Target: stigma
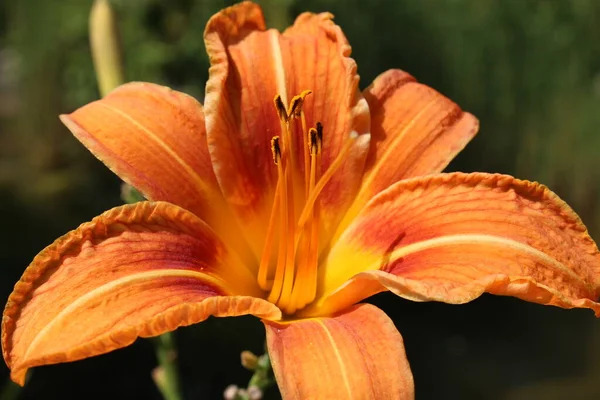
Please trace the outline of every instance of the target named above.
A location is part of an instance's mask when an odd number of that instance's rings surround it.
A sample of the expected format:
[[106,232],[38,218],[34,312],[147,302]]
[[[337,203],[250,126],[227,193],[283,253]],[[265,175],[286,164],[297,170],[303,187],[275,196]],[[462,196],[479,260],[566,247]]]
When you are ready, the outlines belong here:
[[274,107],[280,123],[280,135],[272,137],[271,144],[274,166],[277,172],[277,181],[262,254],[260,260],[257,279],[260,286],[267,294],[267,300],[275,304],[286,314],[290,315],[314,301],[317,294],[319,254],[319,242],[321,231],[321,216],[319,195],[336,170],[340,167],[357,135],[351,135],[335,159],[323,170],[322,160],[324,127],[318,121],[314,127],[308,128],[303,108],[306,97],[311,94],[311,90],[306,90],[293,98],[287,107],[279,94],[274,99]]

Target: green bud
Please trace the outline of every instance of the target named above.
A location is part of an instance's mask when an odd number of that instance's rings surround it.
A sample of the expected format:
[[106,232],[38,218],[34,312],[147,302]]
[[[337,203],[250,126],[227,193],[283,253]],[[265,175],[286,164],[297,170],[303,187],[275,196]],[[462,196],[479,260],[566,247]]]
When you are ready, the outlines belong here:
[[124,76],[120,40],[115,15],[108,0],[95,0],[91,10],[89,23],[91,51],[95,70],[101,96],[104,96],[116,87],[124,83]]
[[243,367],[249,370],[253,371],[257,369],[258,365],[258,358],[256,355],[249,351],[242,351],[241,356],[241,363]]

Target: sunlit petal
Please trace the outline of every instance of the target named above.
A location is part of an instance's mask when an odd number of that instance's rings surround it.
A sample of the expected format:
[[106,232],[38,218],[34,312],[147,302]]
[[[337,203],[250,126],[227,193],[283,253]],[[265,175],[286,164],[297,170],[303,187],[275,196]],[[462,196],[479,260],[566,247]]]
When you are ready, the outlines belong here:
[[371,111],[371,145],[367,161],[365,178],[362,183],[360,192],[345,220],[342,229],[351,221],[365,204],[375,195],[399,180],[442,172],[452,159],[461,151],[477,132],[479,127],[478,121],[473,115],[463,112],[458,105],[428,86],[419,83],[409,74],[400,70],[388,70],[377,77],[363,93]]
[[[325,292],[330,297],[321,301],[321,312],[340,309],[378,291],[389,289],[401,296],[416,301],[432,300],[453,303],[463,303],[474,299],[484,292],[513,296],[529,301],[569,308],[578,307],[591,308],[600,316],[600,304],[596,303],[600,292],[600,254],[577,215],[557,196],[544,186],[504,175],[452,173],[436,175],[399,182],[373,199],[341,237],[329,256]],[[344,285],[345,280],[359,274]]]
[[211,315],[224,316],[252,314],[265,318],[278,318],[280,312],[274,305],[253,297],[260,293],[253,278],[215,235],[210,228],[192,213],[168,203],[141,203],[112,209],[60,238],[41,252],[26,270],[9,298],[2,320],[2,345],[4,358],[11,369],[11,379],[23,384],[27,369],[34,366],[76,360],[107,352],[130,344],[138,337],[154,336],[181,326],[199,322]]
[[473,115],[463,112],[458,105],[428,86],[419,83],[410,75],[400,70],[389,70],[377,77],[364,93],[370,107],[372,118],[371,128],[372,142],[367,163],[367,176],[363,184],[363,190],[372,196],[399,180],[441,172],[456,155],[461,151],[477,132],[479,125],[477,120]]
[[[335,226],[354,197],[364,171],[364,165],[369,147],[369,137],[370,123],[369,106],[359,90],[359,77],[356,63],[351,57],[351,48],[340,27],[335,24],[330,13],[303,13],[296,20],[293,26],[286,30],[281,41],[283,57],[288,75],[288,92],[296,94],[306,89],[312,89],[312,94],[306,97],[303,108],[306,114],[307,126],[315,126],[318,121],[323,124],[323,150],[321,172],[325,171],[338,155],[348,140],[352,131],[364,136],[358,140],[345,161],[322,192],[320,200],[325,218],[326,229]],[[302,138],[299,136],[295,139],[300,143]]]
[[[273,104],[274,97],[279,94],[285,104],[304,90],[313,90],[304,103],[307,128],[314,126],[318,120],[324,127],[324,140],[320,171],[326,170],[349,139],[352,130],[361,135],[369,131],[369,107],[359,91],[356,64],[350,57],[350,47],[340,28],[332,22],[330,14],[301,14],[293,26],[281,34],[275,30],[267,30],[259,5],[243,2],[222,11],[211,18],[205,32],[205,42],[211,62],[210,77],[207,85],[205,107],[209,147],[216,175],[226,199],[236,211],[241,224],[251,233],[248,238],[258,254],[263,244],[255,238],[264,237],[264,220],[268,218],[276,180],[276,169],[273,164],[270,142],[273,136],[282,134],[279,120]],[[321,194],[325,225],[334,225],[353,198],[360,182],[368,149],[368,135],[355,142],[343,163]],[[306,132],[302,130],[301,122],[294,120],[292,124],[295,159],[298,175],[302,175]]]
[[224,201],[214,174],[206,142],[206,133],[202,105],[190,96],[156,84],[135,82],[121,86],[102,99],[91,103],[68,115],[64,115],[60,118],[76,137],[97,157],[122,179],[141,191],[148,199],[156,201],[167,201],[192,211],[208,223],[222,237],[227,238],[240,254],[248,253],[247,247]]
[[324,399],[374,399],[407,400],[415,398],[412,374],[406,357],[402,338],[391,320],[377,307],[367,304],[352,307],[333,317],[316,318],[296,321],[285,324],[266,322],[268,349],[274,371],[282,396],[285,400]]
[[278,35],[276,31],[266,31],[262,10],[256,4],[244,2],[215,14],[207,24],[205,32],[205,43],[211,63],[210,74],[206,90],[205,109],[209,148],[217,177],[226,198],[233,207],[251,213],[250,218],[261,211],[265,197],[269,197],[274,187],[275,172],[272,159],[270,143],[273,136],[280,134],[279,120],[273,104],[274,97],[285,85],[281,77],[283,67],[275,50],[278,46]]
[[62,120],[78,139],[103,162],[124,180],[139,190],[149,199],[167,201],[185,208],[206,219],[213,212],[211,201],[218,199],[218,189],[208,154],[202,106],[190,96],[151,83],[131,83],[119,87],[103,99],[90,103],[71,114],[62,116]]

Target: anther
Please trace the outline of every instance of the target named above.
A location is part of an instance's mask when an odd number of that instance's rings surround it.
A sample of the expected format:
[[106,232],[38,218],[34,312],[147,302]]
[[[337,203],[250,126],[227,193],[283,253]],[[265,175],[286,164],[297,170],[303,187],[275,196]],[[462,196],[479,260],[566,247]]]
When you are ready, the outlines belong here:
[[[314,190],[312,190],[309,197],[306,201],[298,221],[298,227],[299,229],[303,228],[309,217],[311,211],[315,205],[315,201],[327,183],[346,158],[352,147],[352,146],[359,136],[355,131],[353,131],[344,145],[336,157],[325,172],[320,178]],[[317,133],[319,127],[317,123]]]
[[271,141],[271,148],[273,156],[273,160],[276,166],[277,165],[278,165],[281,160],[281,150],[279,142],[280,139],[279,136],[274,136]]
[[305,97],[313,92],[310,90],[304,90],[300,95],[294,96],[291,102],[287,111],[288,118],[298,118],[301,116],[302,108],[304,101]]
[[313,155],[319,154],[318,153],[320,149],[318,137],[318,132],[315,128],[311,128],[309,131],[309,136],[308,140],[309,142],[310,154]]
[[318,140],[319,143],[322,144],[323,136],[323,125],[319,122],[316,123],[316,128]]
[[283,121],[287,122],[289,120],[289,116],[284,103],[281,97],[281,95],[277,94],[274,99],[274,104],[278,115],[280,120]]

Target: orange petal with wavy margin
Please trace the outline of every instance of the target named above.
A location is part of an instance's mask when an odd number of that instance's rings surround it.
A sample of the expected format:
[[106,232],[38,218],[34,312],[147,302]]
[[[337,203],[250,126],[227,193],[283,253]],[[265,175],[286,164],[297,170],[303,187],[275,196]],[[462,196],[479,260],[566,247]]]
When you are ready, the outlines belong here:
[[281,312],[272,304],[253,296],[261,294],[252,277],[227,250],[209,227],[193,214],[172,204],[144,202],[112,209],[58,239],[35,257],[10,295],[2,319],[2,347],[4,359],[11,370],[11,379],[23,385],[27,369],[36,366],[81,359],[104,353],[129,345],[138,337],[153,336],[204,320],[211,315],[226,316],[253,314],[263,318],[278,318]]
[[442,172],[452,159],[462,150],[478,131],[479,126],[478,121],[473,115],[463,112],[458,105],[428,86],[419,83],[410,75],[400,70],[388,70],[377,77],[364,93],[371,110],[372,119],[371,126],[372,144],[367,162],[367,175],[362,188],[371,197],[400,180]]
[[404,179],[432,174],[441,172],[477,133],[479,126],[478,120],[471,114],[463,112],[458,105],[428,86],[419,83],[409,74],[400,70],[388,70],[377,77],[363,93],[371,109],[371,145],[366,165],[366,173],[358,196],[342,227],[346,227],[366,203],[375,195],[396,182]]
[[596,301],[600,293],[600,256],[597,246],[589,236],[585,227],[574,211],[555,194],[540,184],[516,179],[506,175],[453,173],[436,175],[399,182],[377,196],[366,206],[332,250],[327,265],[326,298],[321,301],[321,313],[337,310],[387,288],[400,296],[417,301],[441,301],[449,303],[463,303],[473,300],[485,292],[516,297],[533,302],[568,308],[589,308],[600,316],[600,305]]
[[393,323],[385,313],[373,305],[360,304],[332,317],[306,319],[285,323],[265,322],[267,333],[267,345],[273,368],[283,399],[287,400],[322,399],[383,399],[406,400],[414,398],[413,377],[406,357],[402,338]]
[[208,152],[202,105],[190,96],[155,84],[135,82],[120,86],[102,99],[91,103],[68,115],[62,115],[61,120],[88,149],[122,179],[141,191],[149,199],[155,201],[166,201],[190,210],[208,223],[223,237],[227,237],[241,251],[245,245],[226,206],[216,180]]
[[[355,196],[362,178],[369,145],[371,124],[369,106],[359,90],[359,77],[356,63],[351,57],[351,48],[341,28],[333,22],[331,13],[303,13],[298,17],[293,25],[284,32],[281,41],[281,48],[288,78],[288,93],[297,94],[306,89],[312,89],[312,94],[306,97],[303,108],[306,114],[307,126],[315,126],[318,121],[323,125],[322,173],[329,167],[349,138],[351,131],[361,135],[343,164],[324,189],[320,197],[321,209],[325,215],[323,219],[327,229],[336,226]],[[296,138],[297,143],[302,143],[299,134]],[[302,160],[301,151],[297,159]],[[303,171],[302,162],[298,168]]]
[[[210,75],[206,90],[205,109],[209,147],[215,167],[215,173],[227,200],[236,210],[242,225],[266,225],[276,181],[276,169],[273,164],[270,144],[272,136],[281,135],[280,123],[273,104],[274,95],[280,94],[285,104],[294,96],[309,88],[313,93],[306,98],[304,106],[308,127],[319,121],[324,124],[324,141],[321,170],[325,171],[349,137],[352,130],[360,134],[369,131],[369,109],[359,90],[355,62],[350,57],[350,48],[340,28],[332,22],[330,14],[301,14],[293,26],[281,34],[275,30],[267,30],[260,6],[249,2],[243,2],[223,10],[211,18],[206,27],[205,42],[211,62]],[[347,159],[322,193],[323,213],[340,216],[354,197],[363,172],[368,148],[368,134],[355,143]],[[304,147],[300,130],[293,139],[298,173],[303,171]],[[250,227],[254,237],[264,237],[264,233]],[[257,252],[262,251],[262,242],[253,245]],[[291,124],[299,128],[297,121]]]
[[213,16],[207,24],[204,35],[207,52],[211,63],[206,91],[205,104],[206,123],[209,147],[215,167],[215,172],[225,197],[233,207],[253,214],[260,213],[263,199],[274,189],[276,174],[272,159],[270,143],[272,137],[280,134],[280,124],[273,102],[275,95],[280,92],[279,85],[286,86],[281,81],[281,64],[274,52],[278,40],[276,31],[266,32],[264,17],[259,6],[247,1],[223,10]]

